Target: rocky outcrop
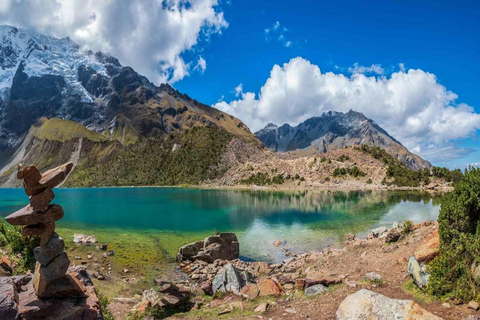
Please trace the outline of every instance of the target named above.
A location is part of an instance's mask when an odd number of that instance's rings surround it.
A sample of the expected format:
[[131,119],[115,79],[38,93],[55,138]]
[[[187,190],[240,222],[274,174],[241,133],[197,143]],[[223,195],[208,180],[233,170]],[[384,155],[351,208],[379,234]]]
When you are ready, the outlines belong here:
[[433,232],[428,235],[422,243],[416,250],[414,253],[415,259],[419,262],[427,262],[434,259],[439,253],[439,249],[440,241],[438,231],[436,228]]
[[408,274],[412,277],[413,281],[419,288],[423,289],[427,286],[430,275],[425,271],[426,267],[425,266],[421,266],[415,258],[413,255],[409,260],[408,265]]
[[214,278],[212,284],[213,291],[214,293],[218,291],[225,293],[230,292],[239,295],[242,293],[242,288],[254,278],[248,271],[242,271],[238,270],[235,266],[228,262],[223,268]]
[[346,297],[340,305],[336,313],[337,320],[354,320],[359,319],[382,320],[440,320],[441,318],[423,309],[417,304],[410,300],[400,300],[392,299],[380,294],[364,289]]
[[40,246],[34,249],[34,256],[37,262],[32,283],[38,298],[62,298],[83,295],[86,289],[78,278],[66,273],[70,263],[67,255],[64,250],[64,240],[55,233],[55,222],[63,217],[64,213],[61,206],[49,202],[55,197],[52,189],[61,183],[67,176],[73,167],[73,163],[68,163],[42,173],[34,166],[29,166],[25,168],[19,165],[17,177],[23,180],[23,184],[26,194],[30,196],[30,205],[8,216],[5,220],[12,225],[23,225],[22,234],[26,236],[40,236]]
[[192,260],[201,260],[210,263],[218,259],[231,260],[237,259],[239,255],[239,243],[235,233],[221,233],[206,238],[202,241],[198,241],[194,243],[188,244],[180,248],[177,254],[177,261]]

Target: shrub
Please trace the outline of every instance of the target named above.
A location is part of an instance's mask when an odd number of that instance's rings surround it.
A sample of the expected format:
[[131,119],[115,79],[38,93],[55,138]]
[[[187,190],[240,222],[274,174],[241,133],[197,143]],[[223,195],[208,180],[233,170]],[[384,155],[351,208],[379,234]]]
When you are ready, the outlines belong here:
[[465,302],[478,297],[480,279],[475,279],[471,269],[472,265],[480,263],[480,169],[472,168],[466,170],[462,179],[455,184],[454,190],[443,199],[439,216],[440,255],[432,261],[429,267],[431,274],[430,282],[427,288],[430,293],[439,297],[449,297],[458,299]]
[[366,184],[372,184],[373,183],[372,179],[369,178],[366,182]]
[[326,176],[325,181],[330,181],[330,179],[331,178],[327,177]]
[[327,160],[327,158],[326,157],[322,157],[320,161],[321,162],[326,162]]
[[337,160],[337,161],[342,162],[343,162],[350,159],[351,158],[347,155],[341,155]]
[[405,220],[403,223],[403,234],[408,234],[412,232],[413,230],[413,222],[410,220]]
[[333,177],[349,175],[355,177],[364,177],[366,174],[362,171],[356,166],[352,167],[354,168],[336,168],[333,173]]

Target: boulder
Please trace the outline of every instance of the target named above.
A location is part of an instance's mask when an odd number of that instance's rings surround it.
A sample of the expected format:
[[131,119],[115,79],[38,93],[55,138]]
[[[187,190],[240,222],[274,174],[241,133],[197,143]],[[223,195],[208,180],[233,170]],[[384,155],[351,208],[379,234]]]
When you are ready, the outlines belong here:
[[85,245],[92,245],[96,243],[97,241],[94,235],[75,234],[74,233],[74,237],[73,242],[78,244]]
[[238,270],[235,266],[228,262],[214,278],[212,284],[212,288],[214,293],[218,291],[226,293],[227,292],[231,292],[240,296],[242,288],[253,278],[247,271],[242,271]]
[[408,267],[408,274],[412,276],[413,281],[419,288],[423,289],[427,286],[430,275],[425,270],[425,266],[421,267],[418,262],[413,255],[409,260]]
[[1,272],[6,275],[11,275],[12,271],[13,273],[13,268],[12,264],[10,260],[7,256],[2,256],[2,258],[0,260],[0,272]]
[[0,319],[19,319],[18,310],[18,292],[14,282],[11,277],[2,277],[0,280]]
[[249,283],[243,287],[241,291],[241,295],[246,298],[249,299],[254,299],[259,296],[260,291],[256,283]]
[[33,225],[41,223],[45,224],[46,223],[53,222],[61,219],[64,215],[62,207],[54,204],[53,205],[49,205],[47,210],[42,213],[34,211],[33,207],[29,205],[23,208],[16,212],[11,214],[4,219],[8,222],[13,225]]
[[321,284],[317,284],[307,288],[305,291],[305,295],[308,296],[313,296],[319,294],[324,293],[328,291],[328,288],[325,286]]
[[400,239],[401,235],[400,231],[398,229],[394,228],[393,228],[389,230],[385,238],[385,242],[388,243],[396,242]]
[[439,253],[439,246],[440,242],[439,238],[438,229],[436,229],[431,233],[429,234],[419,246],[414,253],[415,259],[419,262],[427,262],[431,260],[436,257]]
[[182,246],[177,253],[177,261],[192,260],[201,260],[210,263],[218,259],[229,260],[237,259],[239,255],[239,243],[235,233],[219,233],[219,234],[205,238],[204,240]]
[[398,300],[389,298],[385,296],[365,289],[361,289],[355,293],[348,296],[342,301],[336,313],[337,320],[350,320],[359,319],[382,320],[396,320],[400,319],[419,320],[440,320],[441,318],[423,309],[417,304],[410,300]]
[[57,233],[53,233],[52,237],[48,241],[45,245],[41,247],[37,247],[33,250],[35,259],[37,261],[43,266],[47,266],[50,262],[62,253],[64,248],[64,241]]
[[372,233],[375,238],[381,237],[382,235],[387,234],[385,233],[389,230],[386,227],[382,226],[383,227],[379,227],[375,229],[372,229]]
[[83,294],[70,298],[63,298],[39,299],[36,294],[33,285],[33,280],[26,284],[26,290],[19,293],[19,312],[23,319],[40,320],[40,319],[61,320],[69,319],[76,320],[100,320],[102,317],[99,301],[92,283],[85,268],[81,266],[69,268],[67,275],[73,281],[83,287]]
[[370,273],[366,273],[364,276],[365,279],[374,282],[378,282],[382,280],[382,276],[377,273],[373,272],[368,272]]
[[280,283],[272,279],[264,279],[257,284],[259,289],[259,294],[260,296],[281,295],[285,292],[284,291]]
[[268,310],[269,304],[267,302],[263,302],[265,303],[262,303],[255,307],[254,312],[264,313]]
[[33,196],[30,197],[30,205],[33,209],[34,211],[39,212],[45,212],[48,208],[50,204],[50,202],[54,199],[55,195],[51,189],[47,189],[42,192]]

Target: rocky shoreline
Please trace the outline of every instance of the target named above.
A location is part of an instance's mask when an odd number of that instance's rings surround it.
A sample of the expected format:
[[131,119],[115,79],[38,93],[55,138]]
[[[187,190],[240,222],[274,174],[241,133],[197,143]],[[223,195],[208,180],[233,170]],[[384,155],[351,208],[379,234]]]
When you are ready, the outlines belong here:
[[[450,319],[452,314],[459,312],[466,317],[475,313],[475,306],[466,306],[445,302],[439,306],[437,301],[427,304],[412,293],[417,291],[424,295],[422,289],[429,279],[424,266],[438,254],[438,234],[437,223],[431,220],[418,224],[396,224],[391,228],[382,227],[375,229],[363,240],[352,235],[348,236],[345,246],[341,248],[326,247],[323,251],[298,254],[289,251],[283,242],[264,244],[275,246],[287,253],[283,263],[251,262],[238,259],[238,243],[234,234],[222,233],[185,246],[179,249],[177,271],[188,276],[172,282],[157,280],[157,285],[144,291],[141,302],[133,308],[133,313],[148,317],[152,310],[169,310],[169,314],[175,318],[232,317],[243,319],[258,317],[289,319],[305,318],[322,319],[356,319],[360,318],[385,319]],[[165,286],[175,289],[175,299],[165,297]],[[410,292],[400,288],[413,281],[414,290]],[[322,306],[323,313],[315,314],[317,303]],[[322,300],[331,300],[333,295],[334,301],[325,306]],[[314,306],[300,307],[308,301]],[[374,307],[365,309],[366,304]]]

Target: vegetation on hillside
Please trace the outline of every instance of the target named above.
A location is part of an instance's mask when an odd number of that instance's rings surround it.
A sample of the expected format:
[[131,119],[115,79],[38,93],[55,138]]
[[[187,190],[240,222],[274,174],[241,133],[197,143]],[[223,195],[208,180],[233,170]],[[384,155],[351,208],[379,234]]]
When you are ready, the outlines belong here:
[[107,137],[103,135],[92,130],[87,129],[86,127],[76,122],[57,118],[51,118],[53,119],[44,120],[43,124],[36,130],[35,135],[37,138],[45,140],[54,140],[64,142],[71,139],[78,138],[86,138],[92,141],[106,141]]
[[428,287],[429,292],[437,296],[455,298],[467,302],[472,299],[480,299],[480,273],[474,271],[480,264],[480,168],[470,168],[456,185],[454,191],[447,195],[442,202],[439,218],[440,254],[429,266],[431,275]]
[[116,186],[197,184],[203,181],[214,178],[223,173],[225,169],[218,165],[225,150],[232,137],[231,134],[222,129],[211,127],[194,127],[189,130],[185,130],[183,134],[171,135],[165,139],[153,138],[145,140],[124,148],[119,151],[107,161],[99,163],[91,158],[96,156],[90,153],[74,170],[66,183],[67,186]]
[[386,164],[387,166],[386,176],[382,183],[389,185],[395,185],[401,187],[418,187],[422,185],[428,185],[431,181],[431,176],[443,179],[448,182],[458,182],[461,178],[462,174],[459,169],[451,171],[446,168],[433,167],[431,171],[426,168],[422,170],[412,170],[409,168],[396,158],[380,147],[366,145],[362,145],[359,147],[355,147],[355,149],[370,155],[376,159],[380,160]]
[[363,177],[367,175],[356,166],[352,167],[354,168],[336,168],[333,173],[333,177],[342,176],[346,176],[347,174],[354,177]]

